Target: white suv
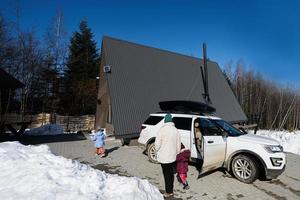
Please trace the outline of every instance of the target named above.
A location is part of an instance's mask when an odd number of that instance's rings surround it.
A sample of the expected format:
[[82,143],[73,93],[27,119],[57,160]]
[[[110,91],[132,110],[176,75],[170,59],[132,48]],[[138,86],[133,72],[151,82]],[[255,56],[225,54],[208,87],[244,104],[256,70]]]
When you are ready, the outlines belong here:
[[[245,183],[251,183],[258,178],[273,179],[280,175],[285,170],[286,158],[283,149],[276,140],[244,132],[237,129],[220,118],[213,116],[204,116],[196,114],[187,114],[171,113],[174,122],[181,135],[181,140],[185,147],[189,148],[191,152],[191,161],[195,162],[201,158],[203,164],[201,174],[222,167],[235,176],[239,180]],[[166,113],[150,114],[150,117],[142,124],[140,136],[138,141],[146,150],[148,157],[151,162],[156,162],[156,152],[154,144],[155,138],[158,131],[163,124]],[[200,127],[194,127],[200,125]]]

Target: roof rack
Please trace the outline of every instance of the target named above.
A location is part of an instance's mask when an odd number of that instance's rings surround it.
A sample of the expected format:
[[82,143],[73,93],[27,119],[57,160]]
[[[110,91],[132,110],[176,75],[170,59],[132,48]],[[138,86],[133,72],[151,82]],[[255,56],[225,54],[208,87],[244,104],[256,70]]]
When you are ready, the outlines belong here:
[[185,114],[196,115],[205,116],[205,115],[204,113],[196,112],[187,112],[185,111],[171,110],[166,111],[168,110],[164,111],[159,111],[155,113],[160,114],[166,113],[175,114]]
[[209,114],[211,114],[215,112],[216,110],[215,108],[207,104],[201,102],[191,101],[162,101],[164,102],[159,102],[160,109],[165,112],[181,113],[188,114],[201,114],[203,115],[204,113]]

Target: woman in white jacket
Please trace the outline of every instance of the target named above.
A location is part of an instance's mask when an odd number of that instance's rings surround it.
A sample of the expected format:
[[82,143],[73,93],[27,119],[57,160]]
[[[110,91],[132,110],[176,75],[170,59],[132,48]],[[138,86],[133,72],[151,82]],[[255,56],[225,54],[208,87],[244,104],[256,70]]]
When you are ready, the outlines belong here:
[[155,142],[155,146],[157,153],[157,159],[160,164],[161,162],[162,171],[164,176],[165,184],[165,192],[164,197],[169,197],[173,195],[174,175],[174,167],[176,159],[176,155],[180,152],[181,142],[181,140],[179,132],[175,126],[173,122],[171,114],[167,114],[164,119],[164,123],[165,123],[160,129],[158,132]]

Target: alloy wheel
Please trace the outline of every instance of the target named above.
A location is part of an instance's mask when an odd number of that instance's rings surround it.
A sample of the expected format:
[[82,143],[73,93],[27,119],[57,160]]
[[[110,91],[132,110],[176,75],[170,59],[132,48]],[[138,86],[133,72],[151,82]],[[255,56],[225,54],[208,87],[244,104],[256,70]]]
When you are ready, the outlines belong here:
[[156,150],[154,145],[152,145],[149,150],[150,156],[152,160],[156,161],[157,159]]
[[240,158],[236,160],[234,164],[234,169],[237,176],[238,176],[242,179],[249,179],[251,177],[252,173],[251,165],[250,164],[247,160]]

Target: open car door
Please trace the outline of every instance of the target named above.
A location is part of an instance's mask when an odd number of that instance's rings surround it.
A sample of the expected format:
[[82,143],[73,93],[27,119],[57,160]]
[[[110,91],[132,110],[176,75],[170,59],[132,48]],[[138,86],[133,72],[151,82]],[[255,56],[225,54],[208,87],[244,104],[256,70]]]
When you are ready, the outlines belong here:
[[219,128],[212,122],[208,119],[204,118],[200,118],[200,130],[202,134],[203,141],[202,143],[203,165],[203,172],[217,168],[221,167],[223,165],[225,158],[226,151],[227,139],[226,137],[223,137],[223,131]]

